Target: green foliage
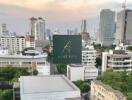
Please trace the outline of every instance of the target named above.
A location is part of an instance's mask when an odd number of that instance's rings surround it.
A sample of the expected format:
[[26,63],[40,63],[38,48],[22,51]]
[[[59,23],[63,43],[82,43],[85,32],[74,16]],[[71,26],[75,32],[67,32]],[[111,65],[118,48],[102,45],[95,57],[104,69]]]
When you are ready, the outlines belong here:
[[[129,94],[132,94],[132,71],[131,73],[123,72],[114,72],[111,70],[108,71],[103,73],[103,75],[98,77],[98,80],[100,80],[104,83],[109,85],[113,87],[111,88],[113,88],[122,92],[124,92],[122,93],[128,97],[128,98],[132,98],[132,96]],[[132,100],[132,99],[128,99],[128,100]]]
[[61,74],[65,74],[66,76],[67,70],[67,65],[63,64],[58,64],[57,67],[58,72]]
[[0,100],[13,100],[13,90],[12,89],[9,89],[5,90],[0,90]]
[[127,95],[127,100],[132,100],[132,92],[129,92],[125,95]]
[[80,89],[82,93],[85,93],[89,91],[90,89],[90,88],[89,84],[83,81],[79,80],[75,82],[74,82],[76,86]]
[[34,70],[33,73],[33,75],[38,75],[38,71],[36,70]]
[[17,81],[20,76],[29,75],[30,74],[27,70],[26,68],[20,68],[12,67],[10,64],[9,66],[0,68],[0,81]]
[[[27,70],[26,68],[17,68],[10,65],[6,66],[8,67],[4,67],[0,68],[0,81],[6,81],[15,82],[19,80],[17,79],[21,76],[30,75],[30,74]],[[3,90],[0,90],[0,100],[13,100],[13,90],[11,89],[7,89]]]
[[128,50],[132,51],[132,46],[128,46],[127,49]]
[[97,57],[96,60],[96,67],[103,65],[102,64],[102,59],[99,57]]

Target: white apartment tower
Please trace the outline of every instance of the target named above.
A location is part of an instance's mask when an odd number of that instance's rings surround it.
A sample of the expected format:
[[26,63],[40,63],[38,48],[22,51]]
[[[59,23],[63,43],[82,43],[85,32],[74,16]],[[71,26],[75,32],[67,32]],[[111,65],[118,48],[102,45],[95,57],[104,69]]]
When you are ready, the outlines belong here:
[[45,35],[45,20],[43,18],[39,17],[38,19],[33,17],[31,18],[30,19],[30,31],[31,35],[35,37],[35,40],[45,40],[46,36]]
[[112,11],[108,9],[103,9],[100,13],[100,18],[99,33],[99,42],[104,46],[108,46],[113,44],[114,40],[115,26],[115,12]]
[[117,15],[117,19],[116,32],[116,37],[115,41],[116,45],[119,45],[121,43],[131,45],[132,43],[132,27],[131,29],[132,23],[132,10],[130,10],[126,9],[128,10],[123,10],[118,13]]

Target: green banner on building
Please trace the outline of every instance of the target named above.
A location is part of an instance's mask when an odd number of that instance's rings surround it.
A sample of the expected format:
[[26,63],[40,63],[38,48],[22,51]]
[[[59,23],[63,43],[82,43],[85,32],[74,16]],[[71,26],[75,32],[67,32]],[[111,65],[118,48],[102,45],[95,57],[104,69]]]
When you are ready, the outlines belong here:
[[82,48],[81,35],[54,35],[53,38],[53,63],[58,64],[73,64],[78,63],[78,64],[82,62]]

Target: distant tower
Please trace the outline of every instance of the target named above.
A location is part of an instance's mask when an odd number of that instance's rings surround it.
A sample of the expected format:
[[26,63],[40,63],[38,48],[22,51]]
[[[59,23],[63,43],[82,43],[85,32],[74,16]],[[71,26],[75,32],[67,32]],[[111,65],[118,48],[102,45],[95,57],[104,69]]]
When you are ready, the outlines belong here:
[[46,39],[45,26],[45,20],[43,18],[39,17],[38,19],[33,17],[31,18],[30,19],[30,34],[35,37],[35,40],[45,40]]
[[81,32],[87,32],[87,24],[86,20],[83,20],[82,23],[81,28]]
[[116,45],[120,45],[118,44],[122,43],[126,45],[132,45],[132,27],[131,29],[132,23],[132,10],[128,9],[127,10],[126,4],[126,0],[125,1],[125,3],[123,5],[123,10],[119,12],[118,12],[117,16],[117,20],[116,35],[116,40],[115,41]]
[[35,40],[46,40],[45,26],[45,20],[41,17],[39,17],[37,21],[36,26],[35,36]]
[[83,41],[85,46],[88,45],[90,37],[88,32],[87,31],[87,24],[86,20],[83,20],[82,23],[81,27],[81,31],[82,41]]
[[35,36],[35,27],[37,20],[36,18],[32,17],[30,19],[30,34],[33,36]]
[[113,44],[114,42],[115,33],[114,35],[115,31],[115,12],[110,10],[111,9],[103,9],[102,11],[101,9],[100,16],[99,31],[99,42],[104,46],[109,46]]
[[1,35],[5,36],[6,34],[6,36],[10,34],[9,33],[8,31],[5,23],[2,23],[1,28]]

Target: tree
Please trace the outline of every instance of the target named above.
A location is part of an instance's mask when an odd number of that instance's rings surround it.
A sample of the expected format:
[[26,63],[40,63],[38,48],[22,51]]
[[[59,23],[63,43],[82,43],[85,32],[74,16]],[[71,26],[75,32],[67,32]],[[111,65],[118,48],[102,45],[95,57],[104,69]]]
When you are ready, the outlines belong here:
[[12,82],[19,80],[17,79],[21,76],[27,75],[31,75],[30,74],[26,68],[20,68],[14,67],[10,65],[6,66],[8,67],[4,67],[0,68],[0,81],[14,81]]
[[96,60],[96,67],[98,67],[102,65],[102,59],[99,57],[97,57]]
[[121,91],[123,94],[127,96],[127,98],[130,98],[127,100],[131,100],[132,96],[131,97],[132,91],[132,72],[130,72],[130,73],[125,71],[123,72],[115,72],[111,70],[109,70],[105,72],[104,71],[103,75],[99,76],[98,79],[99,80],[100,80],[104,83],[109,85],[114,89]]
[[0,90],[0,100],[13,100],[13,90],[12,89],[9,89],[5,90]]
[[132,46],[128,46],[127,49],[128,50],[132,51]]
[[87,92],[91,89],[90,88],[89,84],[81,80],[77,80],[79,81],[74,82],[76,86],[80,89],[82,93],[86,93]]
[[34,70],[33,73],[33,75],[38,75],[38,71],[36,70]]
[[58,72],[61,74],[65,74],[66,76],[67,70],[67,65],[63,64],[58,64],[57,67]]

